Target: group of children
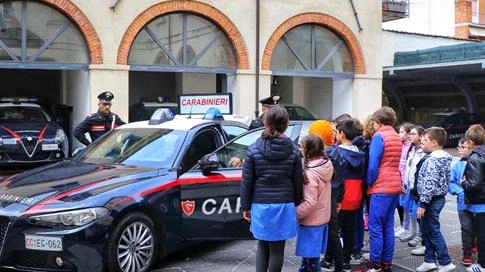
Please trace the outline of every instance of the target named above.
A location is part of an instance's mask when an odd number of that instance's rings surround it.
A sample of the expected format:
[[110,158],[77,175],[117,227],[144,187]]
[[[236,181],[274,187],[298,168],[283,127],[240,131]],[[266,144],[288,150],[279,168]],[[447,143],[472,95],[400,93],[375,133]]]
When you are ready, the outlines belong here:
[[[446,272],[456,269],[448,252],[447,246],[440,229],[439,215],[445,204],[445,195],[449,192],[457,197],[457,207],[461,224],[463,255],[462,262],[470,272],[485,272],[484,266],[480,262],[485,260],[479,256],[478,263],[473,264],[472,253],[477,251],[477,229],[472,228],[477,216],[484,212],[485,204],[475,204],[474,209],[465,204],[465,194],[462,185],[467,179],[465,172],[466,161],[471,152],[471,145],[480,147],[475,149],[478,154],[485,137],[485,131],[481,134],[474,130],[484,130],[480,125],[471,128],[467,135],[476,134],[473,139],[466,137],[460,139],[458,148],[460,160],[452,166],[452,157],[443,148],[447,139],[446,131],[439,127],[427,128],[406,123],[399,126],[399,134],[402,145],[394,145],[396,138],[391,129],[394,122],[386,120],[388,112],[381,110],[381,119],[375,114],[369,119],[377,124],[375,130],[381,134],[373,139],[374,146],[368,144],[357,145],[363,139],[362,128],[358,120],[349,118],[335,124],[335,143],[327,143],[326,156],[332,162],[335,173],[332,182],[332,202],[328,224],[328,239],[322,239],[327,246],[321,265],[324,271],[351,271],[351,261],[356,259],[362,248],[362,241],[355,243],[364,227],[356,221],[363,219],[362,212],[364,205],[369,212],[369,236],[371,241],[368,272],[391,271],[394,242],[394,234],[391,240],[387,235],[391,230],[401,242],[417,247],[410,252],[414,255],[424,255],[424,262],[415,269],[419,272],[433,271]],[[397,174],[400,178],[399,192],[394,188],[392,168],[385,168],[391,164],[394,156],[384,153],[385,148],[387,152],[398,146],[401,155]],[[401,230],[391,228],[394,224],[394,213],[396,206],[402,207]],[[302,141],[302,149],[306,150],[305,146],[309,138],[317,139],[311,134]],[[319,255],[315,250],[313,263],[317,262]],[[326,134],[312,132],[323,138],[329,138]],[[370,203],[363,201],[370,194]],[[381,182],[382,187],[376,187],[376,181]],[[298,238],[297,244],[305,243]],[[314,270],[300,270],[303,271],[320,271],[318,268]],[[384,139],[389,137],[393,139],[387,142]]]
[[[485,129],[480,125],[471,126],[464,138],[460,140],[458,148],[461,159],[452,166],[452,158],[443,148],[447,139],[447,132],[441,127],[424,128],[408,124],[400,125],[398,134],[393,126],[396,120],[395,112],[390,107],[382,107],[364,122],[364,126],[356,119],[346,115],[332,122],[317,120],[310,126],[308,134],[300,140],[300,152],[303,162],[303,192],[301,201],[295,200],[295,211],[298,224],[297,232],[296,255],[302,257],[300,272],[341,271],[351,272],[351,262],[359,261],[364,238],[364,207],[368,214],[368,226],[370,245],[370,252],[367,265],[367,272],[391,272],[395,241],[394,215],[398,205],[402,208],[402,230],[399,236],[400,240],[416,246],[422,244],[410,253],[424,256],[424,262],[415,269],[419,272],[433,271],[446,272],[456,269],[449,254],[446,243],[440,229],[439,215],[445,204],[445,195],[449,192],[458,198],[457,205],[462,233],[463,256],[462,263],[469,266],[466,272],[485,272],[485,231],[478,231],[485,223]],[[253,202],[244,201],[244,217],[251,222],[251,229],[254,233],[255,223],[250,208],[261,214],[266,204],[256,204],[259,193],[242,193],[243,198]],[[271,242],[258,244],[258,252],[271,252],[273,246],[278,249],[277,267],[281,268],[281,250],[285,246]],[[242,189],[254,178],[248,178],[255,170],[245,169],[254,164],[245,163]],[[271,258],[265,257],[266,262],[258,266],[257,271],[279,271],[271,268]],[[271,223],[267,230],[272,234],[279,223]],[[289,181],[290,191],[296,193],[298,185]],[[478,251],[478,261],[473,264],[472,251]],[[281,210],[285,204],[271,205]],[[270,192],[269,188],[261,193],[266,194]],[[275,137],[281,137],[283,130]],[[320,261],[321,253],[325,257]]]

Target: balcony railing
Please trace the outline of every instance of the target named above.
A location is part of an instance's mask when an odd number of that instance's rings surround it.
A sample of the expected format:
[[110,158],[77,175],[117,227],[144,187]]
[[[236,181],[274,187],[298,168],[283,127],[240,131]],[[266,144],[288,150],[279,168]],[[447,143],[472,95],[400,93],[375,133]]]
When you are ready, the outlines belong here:
[[382,0],[382,6],[383,22],[400,19],[407,17],[409,12],[409,0]]

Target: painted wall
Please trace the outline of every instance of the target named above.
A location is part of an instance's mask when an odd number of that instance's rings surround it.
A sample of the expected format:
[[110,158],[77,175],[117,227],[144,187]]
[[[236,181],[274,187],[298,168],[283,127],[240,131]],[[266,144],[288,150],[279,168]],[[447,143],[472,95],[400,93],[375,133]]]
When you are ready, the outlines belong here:
[[[381,1],[376,0],[360,1],[355,2],[358,19],[354,14],[349,1],[275,0],[261,1],[260,49],[260,57],[271,36],[278,27],[291,17],[305,13],[312,12],[326,14],[334,17],[344,23],[356,37],[364,57],[366,73],[358,76],[352,82],[354,92],[373,92],[380,95],[380,90],[369,88],[372,84],[366,82],[380,81],[382,77],[381,32]],[[116,64],[118,48],[126,31],[132,22],[145,10],[156,4],[164,1],[147,0],[127,1],[71,0],[75,5],[80,8],[96,30],[102,44],[104,64],[95,65],[90,72],[89,92],[88,96],[91,102],[95,101],[98,90],[106,88],[115,92],[116,100],[114,107],[125,120],[128,116],[128,66]],[[255,62],[256,54],[256,41],[255,24],[256,12],[255,1],[206,0],[201,2],[208,4],[229,18],[242,36],[248,53],[249,67],[246,71],[237,71],[236,80],[231,82],[232,87],[236,81],[235,89],[230,91],[235,93],[234,98],[235,102],[234,109],[242,114],[252,114],[257,108],[254,81],[256,70]],[[259,98],[269,96],[271,87],[271,71],[261,71]],[[195,90],[198,86],[187,86],[187,84],[198,84],[198,81],[188,81],[184,80],[183,86],[175,86],[179,90]],[[374,101],[365,101],[370,109],[377,109],[381,105]],[[109,8],[114,2],[119,2],[115,8]],[[357,18],[361,24],[362,30],[358,27]],[[115,75],[110,75],[109,70],[113,70]],[[359,114],[356,110],[352,108],[352,113]]]
[[409,6],[409,15],[407,18],[386,22],[381,25],[384,30],[393,30],[417,33],[435,35],[439,35],[453,37],[455,34],[455,0],[411,0]]

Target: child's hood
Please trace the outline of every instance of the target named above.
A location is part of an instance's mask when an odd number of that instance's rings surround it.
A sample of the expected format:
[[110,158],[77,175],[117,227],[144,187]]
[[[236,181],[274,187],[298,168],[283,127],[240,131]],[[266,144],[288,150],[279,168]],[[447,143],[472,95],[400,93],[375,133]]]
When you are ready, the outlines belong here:
[[452,161],[452,157],[450,154],[443,150],[439,150],[432,152],[429,156],[434,158],[442,164],[446,164],[451,162]]
[[364,153],[361,151],[354,145],[349,148],[345,147],[342,145],[338,146],[338,150],[341,155],[347,162],[350,166],[355,167],[362,167],[364,162]]

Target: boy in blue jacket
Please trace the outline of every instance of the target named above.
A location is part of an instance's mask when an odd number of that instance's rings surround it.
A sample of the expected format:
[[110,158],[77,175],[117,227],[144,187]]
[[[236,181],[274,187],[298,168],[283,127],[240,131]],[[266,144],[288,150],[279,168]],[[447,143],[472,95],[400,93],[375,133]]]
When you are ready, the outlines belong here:
[[462,260],[462,265],[468,266],[473,263],[472,256],[472,249],[476,247],[475,238],[473,234],[473,214],[466,209],[464,191],[460,183],[463,177],[467,160],[471,152],[467,138],[465,136],[459,140],[457,149],[459,154],[460,160],[455,163],[451,169],[449,189],[450,194],[457,196],[457,207],[461,228],[461,235],[463,255]]

